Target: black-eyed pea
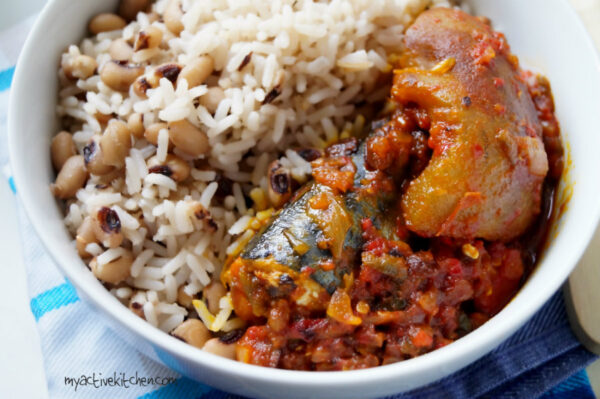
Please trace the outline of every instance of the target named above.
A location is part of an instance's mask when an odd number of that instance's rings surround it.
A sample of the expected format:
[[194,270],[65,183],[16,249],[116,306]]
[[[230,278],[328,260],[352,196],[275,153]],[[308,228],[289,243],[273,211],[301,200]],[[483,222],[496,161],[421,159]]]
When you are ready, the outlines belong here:
[[150,125],[145,129],[144,136],[148,142],[156,146],[158,145],[158,135],[161,129],[168,129],[168,125],[166,123],[158,122]]
[[61,63],[61,66],[66,77],[70,79],[86,79],[93,75],[98,65],[95,59],[89,56],[85,55],[79,55],[71,57],[64,57]]
[[149,0],[121,0],[119,6],[118,13],[120,16],[128,21],[134,20],[139,12],[145,11],[149,4]]
[[134,81],[145,72],[143,66],[131,65],[123,61],[110,61],[104,65],[100,72],[100,77],[103,83],[114,90],[119,91],[126,92]]
[[157,48],[161,44],[162,40],[163,34],[161,30],[155,26],[150,25],[146,28],[138,33],[134,45],[134,51]]
[[182,71],[182,67],[175,63],[168,63],[158,66],[154,71],[154,76],[159,80],[162,78],[166,78],[175,86],[178,80],[178,77]]
[[170,0],[163,14],[163,17],[165,25],[174,35],[178,36],[184,28],[182,21],[183,13],[180,0]]
[[203,55],[192,60],[182,69],[178,79],[185,79],[188,83],[188,87],[191,88],[203,84],[212,73],[214,69],[214,63],[213,58],[207,55]]
[[93,138],[83,149],[83,154],[85,165],[87,169],[91,174],[98,175],[105,175],[111,173],[114,169],[114,167],[105,163],[104,159],[103,154],[100,147]]
[[283,206],[291,197],[293,190],[293,181],[290,172],[282,166],[278,160],[274,160],[268,167],[268,194],[269,200],[273,206],[277,208]]
[[72,136],[69,132],[61,131],[57,135],[53,137],[51,145],[51,156],[53,165],[55,170],[59,171],[65,163],[71,156],[76,155],[77,151],[76,147],[73,140]]
[[184,286],[183,285],[178,288],[177,295],[177,303],[185,308],[191,308],[192,306],[192,302],[194,298],[186,293],[184,290]]
[[138,113],[134,113],[129,116],[127,121],[127,125],[132,135],[138,138],[143,138],[145,129],[143,122],[143,114]]
[[86,249],[87,245],[93,243],[97,243],[98,241],[95,234],[93,225],[94,223],[93,217],[87,216],[77,230],[76,237],[76,247],[78,251],[79,256],[83,258],[87,258],[91,256]]
[[235,360],[236,358],[236,343],[230,343],[228,344],[223,342],[218,338],[212,338],[207,341],[202,349],[213,354],[230,359]]
[[77,191],[85,185],[88,177],[88,172],[82,155],[73,155],[65,162],[57,176],[55,181],[51,186],[51,190],[54,196],[61,199],[66,199],[74,197]]
[[109,123],[102,136],[99,143],[102,151],[104,163],[113,166],[120,168],[124,166],[125,158],[129,153],[131,146],[131,133],[127,125],[121,121],[114,120]]
[[175,181],[178,182],[184,181],[190,174],[191,168],[189,164],[178,156],[172,154],[168,154],[164,162],[160,162],[155,156],[148,160],[148,172],[162,174],[171,178]]
[[130,60],[134,53],[133,49],[128,42],[123,39],[119,38],[119,39],[114,40],[111,44],[109,48],[109,54],[113,60],[118,61],[126,61]]
[[133,300],[131,300],[128,306],[129,309],[140,318],[145,319],[145,316],[143,310],[143,305],[140,303]]
[[93,220],[92,228],[97,239],[104,246],[108,248],[118,248],[122,243],[124,238],[122,233],[120,220],[116,211],[106,207],[103,207],[97,212],[96,216]]
[[211,339],[211,333],[201,321],[197,319],[188,319],[181,324],[172,331],[171,335],[189,344],[198,348],[202,348],[209,339]]
[[105,114],[98,112],[94,115],[94,116],[98,122],[102,125],[106,125],[114,116],[111,112],[111,114]]
[[147,97],[146,91],[153,88],[158,87],[159,79],[153,74],[149,75],[144,75],[137,78],[132,85],[133,91],[138,97],[145,98]]
[[130,275],[130,271],[133,261],[133,255],[130,251],[125,249],[120,257],[110,262],[100,266],[97,261],[97,257],[95,257],[91,260],[89,265],[95,277],[104,282],[113,284],[117,284],[127,279]]
[[219,305],[220,299],[228,293],[222,283],[218,281],[213,281],[203,289],[203,298],[205,299],[208,308],[211,313],[216,314],[218,313],[220,309]]
[[199,98],[200,104],[206,108],[211,114],[215,113],[221,101],[225,98],[225,94],[223,89],[217,86],[208,89],[206,93]]
[[206,133],[195,126],[186,119],[168,123],[169,135],[172,143],[181,151],[195,157],[205,154],[209,151],[209,145]]
[[122,29],[127,25],[126,21],[121,17],[115,14],[109,13],[101,13],[92,18],[89,23],[88,27],[91,33],[95,35],[104,32],[112,31]]

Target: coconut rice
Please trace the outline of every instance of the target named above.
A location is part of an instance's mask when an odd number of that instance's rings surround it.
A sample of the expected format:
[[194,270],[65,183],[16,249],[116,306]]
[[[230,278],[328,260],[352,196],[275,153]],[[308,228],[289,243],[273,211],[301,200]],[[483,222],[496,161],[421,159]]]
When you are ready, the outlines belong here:
[[[215,301],[202,290],[218,278],[225,260],[238,254],[281,204],[269,197],[268,169],[273,160],[300,185],[308,179],[312,167],[297,149],[319,149],[362,128],[365,120],[359,115],[372,104],[384,100],[390,87],[382,77],[391,72],[390,58],[400,49],[404,29],[429,5],[448,5],[446,1],[420,0],[337,0],[326,2],[297,0],[181,1],[182,31],[175,35],[162,21],[170,0],[159,0],[121,29],[100,33],[68,48],[62,56],[63,67],[80,55],[90,56],[98,66],[90,76],[74,74],[61,68],[58,112],[65,130],[71,133],[78,153],[85,156],[91,142],[99,140],[111,120],[130,121],[135,114],[146,129],[157,122],[172,123],[185,120],[205,134],[208,149],[200,156],[172,143],[171,129],[160,128],[153,145],[146,136],[134,137],[122,165],[106,174],[91,174],[76,196],[67,200],[65,223],[75,238],[87,218],[96,218],[101,209],[108,209],[111,220],[118,220],[123,238],[118,244],[93,239],[84,246],[84,260],[96,272],[131,253],[131,265],[124,279],[117,282],[103,281],[112,294],[155,327],[169,333],[188,318],[200,318],[211,332],[228,331],[243,327],[243,321],[232,316],[232,302],[223,290]],[[100,73],[111,61],[111,46],[124,41],[141,49],[132,52],[128,63],[137,65],[146,81],[145,94],[131,85],[127,91],[116,90],[105,83]],[[184,68],[202,55],[212,58],[212,71],[202,84],[191,87],[185,79],[157,78],[155,71],[161,66],[172,63]],[[189,176],[180,181],[149,163],[163,164],[175,156],[189,167]],[[159,47],[150,48],[139,47],[140,33],[154,29],[161,38]]]

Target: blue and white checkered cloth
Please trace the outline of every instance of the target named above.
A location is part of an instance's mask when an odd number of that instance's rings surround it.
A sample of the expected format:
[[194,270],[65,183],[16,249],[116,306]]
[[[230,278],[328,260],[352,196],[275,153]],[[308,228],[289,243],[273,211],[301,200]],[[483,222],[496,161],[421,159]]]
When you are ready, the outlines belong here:
[[[171,398],[186,399],[235,397],[190,380],[155,362],[130,347],[105,326],[102,319],[81,300],[74,288],[64,277],[49,258],[23,212],[19,207],[20,224],[27,270],[31,310],[37,322],[44,358],[50,398]],[[396,395],[393,399],[410,398],[572,398],[585,399],[594,397],[584,367],[596,358],[582,347],[570,330],[561,294],[557,293],[531,321],[497,349],[474,364],[429,386],[408,393]],[[34,20],[29,19],[4,32],[0,32],[0,166],[8,163],[7,146],[6,115],[10,85],[16,60],[24,39]],[[83,376],[102,378],[118,376],[128,376],[172,378],[172,382],[165,385],[100,387],[78,386],[65,382],[66,377],[77,379]],[[15,191],[8,169],[6,169],[9,183]]]

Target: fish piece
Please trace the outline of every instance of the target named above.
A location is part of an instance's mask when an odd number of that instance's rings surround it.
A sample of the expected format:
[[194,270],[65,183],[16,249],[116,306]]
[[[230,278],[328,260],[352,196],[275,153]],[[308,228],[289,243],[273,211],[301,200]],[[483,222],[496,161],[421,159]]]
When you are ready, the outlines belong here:
[[[284,297],[309,312],[326,310],[330,297],[336,289],[344,284],[344,277],[350,275],[360,259],[359,252],[363,244],[361,224],[365,218],[371,220],[384,236],[391,239],[395,238],[397,207],[395,203],[397,192],[393,177],[406,165],[412,141],[409,126],[393,119],[373,123],[373,133],[359,143],[354,139],[335,144],[326,150],[326,157],[313,161],[313,175],[316,179],[302,187],[285,207],[275,216],[264,230],[253,237],[239,257],[231,262],[224,270],[222,280],[230,286],[234,305],[237,315],[249,321],[267,315],[273,301]],[[373,169],[366,165],[367,160],[377,156],[369,156],[369,143],[387,137],[396,144],[394,154],[385,165],[385,170]]]
[[421,14],[407,32],[405,38],[407,53],[401,69],[395,71],[392,96],[403,105],[414,107],[427,116],[429,126],[429,145],[434,152],[428,165],[419,176],[410,182],[402,200],[402,208],[407,228],[424,237],[443,236],[468,239],[479,238],[508,241],[522,234],[540,212],[543,181],[548,171],[548,161],[542,140],[542,130],[535,107],[521,76],[516,57],[510,53],[509,47],[502,34],[495,32],[481,20],[458,10],[435,8]]

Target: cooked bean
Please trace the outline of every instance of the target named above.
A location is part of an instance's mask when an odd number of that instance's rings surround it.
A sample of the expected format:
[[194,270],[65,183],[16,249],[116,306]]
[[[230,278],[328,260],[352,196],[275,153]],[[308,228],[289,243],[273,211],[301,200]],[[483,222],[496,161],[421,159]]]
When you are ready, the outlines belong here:
[[119,39],[114,40],[111,44],[109,48],[109,54],[112,59],[118,61],[126,61],[130,60],[134,52],[132,47],[123,39],[119,38]]
[[127,126],[124,122],[114,120],[109,123],[100,140],[100,146],[102,150],[104,163],[120,168],[124,166],[125,158],[129,153],[131,146],[131,134]]
[[211,337],[211,335],[209,331],[204,324],[200,320],[196,319],[188,319],[181,324],[171,332],[171,336],[172,335],[180,339],[189,344],[198,348],[202,348],[205,344]]
[[149,0],[121,0],[119,7],[118,14],[125,19],[129,21],[134,20],[139,12],[143,11],[147,8],[149,4]]
[[167,63],[159,66],[155,69],[154,74],[159,80],[164,77],[170,81],[175,87],[178,77],[183,69],[180,65],[173,63]]
[[144,137],[145,137],[147,141],[156,146],[158,145],[158,135],[161,129],[168,129],[168,125],[165,123],[158,122],[160,123],[154,123],[147,127],[144,133]]
[[108,86],[114,90],[126,92],[135,79],[144,73],[144,68],[140,66],[127,64],[126,62],[110,61],[104,65],[100,73],[101,80]]
[[169,136],[174,145],[180,150],[188,154],[196,157],[207,153],[209,149],[207,134],[189,122],[189,121],[185,119],[175,122],[171,122],[168,124],[169,130]]
[[207,304],[209,311],[214,314],[218,313],[220,308],[219,303],[220,299],[227,293],[226,289],[220,281],[213,281],[203,289],[203,296]]
[[188,83],[188,87],[191,88],[203,84],[207,78],[211,75],[214,69],[214,62],[211,56],[205,55],[200,57],[196,58],[190,62],[182,69],[178,79],[185,79]]
[[83,148],[83,155],[86,167],[89,172],[95,175],[105,175],[113,171],[114,167],[105,163],[103,154],[99,145],[92,139],[88,145]]
[[145,129],[143,122],[143,114],[133,113],[128,117],[127,125],[131,133],[137,138],[143,137]]
[[54,195],[59,198],[64,199],[73,197],[79,189],[83,187],[88,177],[88,173],[85,166],[83,156],[79,155],[73,155],[65,162],[57,176],[55,183],[51,185],[51,189]]
[[113,117],[113,114],[103,114],[99,112],[97,112],[94,116],[98,122],[102,125],[106,125]]
[[269,200],[274,207],[280,207],[290,199],[293,191],[293,181],[290,172],[284,168],[278,160],[274,160],[268,167],[268,194]]
[[105,247],[112,248],[118,248],[122,243],[124,238],[121,229],[121,223],[116,211],[106,207],[102,207],[97,213],[92,225],[96,237]]
[[148,19],[148,22],[151,23],[158,21],[160,21],[162,20],[162,16],[155,12],[147,12],[146,15]]
[[148,160],[149,173],[157,173],[165,175],[173,179],[174,181],[179,182],[184,181],[189,176],[191,168],[187,162],[177,156],[172,154],[168,154],[164,162],[160,162],[155,156]]
[[143,310],[143,306],[141,303],[131,300],[128,307],[131,311],[139,317],[145,320],[145,316]]
[[178,288],[177,295],[177,302],[182,306],[186,308],[191,308],[192,306],[192,302],[194,298],[186,293],[183,288],[185,287],[183,285]]
[[163,34],[161,30],[154,26],[151,25],[146,28],[138,33],[134,45],[134,51],[138,51],[148,49],[152,49],[158,47],[162,41]]
[[118,15],[110,13],[101,13],[92,18],[89,23],[88,27],[91,33],[95,35],[104,32],[122,29],[127,25],[126,21]]
[[213,354],[234,360],[236,359],[236,343],[227,344],[223,342],[218,338],[212,338],[206,342],[202,349]]
[[86,250],[86,246],[89,244],[98,242],[94,231],[93,224],[94,222],[92,216],[87,216],[77,230],[76,237],[76,247],[78,251],[80,257],[85,258],[92,256]]
[[96,256],[91,260],[89,265],[95,277],[102,281],[113,284],[117,284],[127,279],[130,275],[130,271],[133,260],[133,255],[130,250],[125,250],[122,256],[108,263],[101,266],[98,265]]
[[72,156],[76,155],[77,151],[74,142],[70,133],[65,131],[62,131],[52,138],[51,149],[51,156],[53,165],[56,171],[60,171],[65,162]]
[[211,114],[214,114],[220,103],[225,97],[225,94],[222,88],[217,86],[209,88],[207,92],[199,98],[200,104],[204,106]]
[[78,55],[72,57],[70,56],[64,57],[61,63],[61,66],[66,77],[70,79],[86,79],[93,75],[98,65],[95,59],[89,56],[85,55]]
[[174,35],[179,35],[184,28],[184,26],[182,22],[183,12],[181,8],[181,4],[180,0],[170,0],[163,14],[163,18],[166,26]]
[[142,98],[146,98],[147,96],[146,94],[147,90],[154,88],[158,86],[159,80],[154,74],[150,75],[145,75],[138,77],[132,85],[134,93],[138,96]]

